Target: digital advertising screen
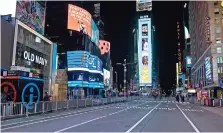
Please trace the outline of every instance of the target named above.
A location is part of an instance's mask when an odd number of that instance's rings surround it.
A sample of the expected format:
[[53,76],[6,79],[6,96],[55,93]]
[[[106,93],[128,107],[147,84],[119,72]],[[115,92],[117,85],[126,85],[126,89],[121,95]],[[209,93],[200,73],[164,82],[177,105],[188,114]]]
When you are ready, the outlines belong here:
[[84,51],[68,51],[67,53],[67,57],[68,75],[68,87],[80,87],[99,88],[104,88],[103,79],[103,72],[102,61],[96,56],[92,55],[88,52]]
[[31,28],[38,32],[39,33],[43,35],[44,35],[45,21],[45,14],[46,10],[45,5],[45,0],[44,2],[29,0],[25,0],[27,1],[17,1],[16,8],[16,13],[15,17],[19,20],[27,25]]
[[90,55],[89,52],[83,51],[67,51],[67,63],[68,71],[77,70],[88,70],[88,59]]
[[89,70],[98,71],[102,72],[103,71],[102,68],[102,62],[97,56],[91,55],[90,54],[88,61],[88,66]]
[[104,88],[103,79],[103,75],[102,75],[98,73],[93,73],[85,71],[69,71],[68,74],[68,87],[81,87],[98,88]]
[[192,66],[192,57],[191,56],[187,56],[186,59],[186,66],[187,68],[191,68]]
[[136,0],[136,11],[151,11],[152,9],[152,0]]
[[152,52],[151,35],[151,18],[143,18],[138,20],[139,31],[138,46],[138,52],[139,70],[139,80],[140,86],[152,86]]
[[104,75],[104,85],[107,87],[111,86],[110,85],[110,71],[109,71],[105,69],[103,69]]
[[92,34],[92,17],[90,13],[84,9],[74,5],[68,4],[68,14],[67,29],[74,30],[79,32],[83,32],[83,33],[88,35],[90,38]]
[[102,65],[102,61],[96,56],[92,55],[88,52],[84,51],[67,51],[67,61],[68,71],[78,70],[82,70],[90,72],[101,73],[103,72],[102,67],[103,69]]
[[101,53],[101,57],[100,57],[103,63],[103,68],[109,70],[110,70],[110,42],[103,40],[99,40],[99,48]]
[[91,41],[96,44],[97,47],[99,44],[99,30],[97,26],[94,21],[93,19],[92,21],[92,26],[91,24],[92,28],[92,32]]

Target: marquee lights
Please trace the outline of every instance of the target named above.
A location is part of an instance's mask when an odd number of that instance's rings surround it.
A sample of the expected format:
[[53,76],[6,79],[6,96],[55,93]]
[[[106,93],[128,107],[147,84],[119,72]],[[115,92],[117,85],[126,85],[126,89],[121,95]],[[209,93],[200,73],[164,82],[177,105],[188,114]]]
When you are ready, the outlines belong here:
[[206,42],[210,42],[210,21],[209,23],[210,19],[209,17],[206,17],[205,22],[205,32]]
[[181,48],[180,39],[180,25],[178,21],[177,24],[177,34],[178,48],[178,55],[177,53],[178,57],[178,73],[182,73],[182,62],[181,64],[182,60]]

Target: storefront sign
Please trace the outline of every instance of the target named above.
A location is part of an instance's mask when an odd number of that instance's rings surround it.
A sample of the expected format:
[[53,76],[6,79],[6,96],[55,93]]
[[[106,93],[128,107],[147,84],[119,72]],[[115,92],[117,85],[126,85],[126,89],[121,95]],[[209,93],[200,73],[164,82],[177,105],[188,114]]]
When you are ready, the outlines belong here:
[[206,17],[205,22],[205,32],[206,42],[210,42],[210,21],[209,23],[210,19],[209,17]]
[[178,72],[181,73],[182,73],[182,57],[181,50],[180,37],[180,25],[178,21],[177,23],[177,34],[178,48],[178,55],[177,53],[178,59]]
[[206,78],[208,83],[212,82],[212,75],[211,62],[211,58],[209,57],[208,56],[205,60],[205,66],[206,74]]
[[24,51],[23,55],[24,59],[29,61],[34,62],[38,64],[40,64],[46,66],[47,66],[47,60],[42,57],[38,56],[39,55],[34,55],[34,54],[30,52]]

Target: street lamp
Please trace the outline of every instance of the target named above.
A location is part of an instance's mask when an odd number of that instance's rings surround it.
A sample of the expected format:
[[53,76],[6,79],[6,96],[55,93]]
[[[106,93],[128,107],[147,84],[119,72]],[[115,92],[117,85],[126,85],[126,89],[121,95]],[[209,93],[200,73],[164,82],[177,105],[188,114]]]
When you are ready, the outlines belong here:
[[[126,63],[126,59],[124,59],[124,63],[116,63],[116,65],[122,65],[124,68],[124,94],[126,92],[126,77],[127,67],[125,66],[129,65],[137,63],[138,62],[130,63]],[[126,95],[124,95],[124,96],[125,96]]]
[[116,82],[116,89],[118,89],[118,78],[117,80],[118,75],[117,77],[117,72],[115,70]]

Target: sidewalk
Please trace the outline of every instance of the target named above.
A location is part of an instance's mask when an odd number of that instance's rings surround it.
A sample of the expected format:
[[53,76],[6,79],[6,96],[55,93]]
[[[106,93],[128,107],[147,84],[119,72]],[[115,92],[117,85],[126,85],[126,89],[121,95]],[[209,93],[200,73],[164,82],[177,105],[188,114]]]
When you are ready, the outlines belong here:
[[208,111],[216,114],[219,115],[223,116],[223,107],[210,107],[200,106],[201,108]]

